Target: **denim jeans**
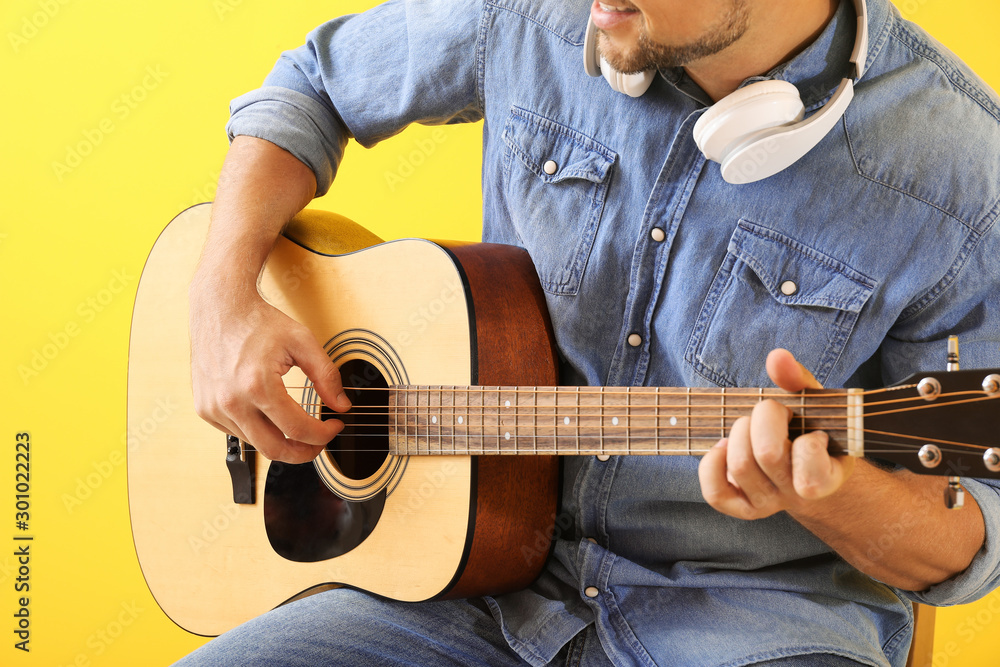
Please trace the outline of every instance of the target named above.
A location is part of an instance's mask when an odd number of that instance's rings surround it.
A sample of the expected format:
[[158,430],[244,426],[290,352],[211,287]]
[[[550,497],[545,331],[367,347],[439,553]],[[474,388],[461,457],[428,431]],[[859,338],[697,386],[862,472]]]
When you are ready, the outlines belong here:
[[[178,662],[175,667],[215,666],[250,667],[319,667],[323,666],[378,667],[409,665],[472,667],[524,666],[529,664],[512,651],[487,606],[479,599],[413,603],[404,603],[378,598],[350,589],[342,588],[317,594],[278,608],[224,634]],[[569,642],[550,664],[570,667],[609,667],[613,664],[602,650],[595,628],[592,623]],[[825,654],[812,654],[753,663],[761,667],[844,667],[861,664],[847,658]],[[678,656],[669,664],[677,666],[703,664],[688,660],[689,656]]]

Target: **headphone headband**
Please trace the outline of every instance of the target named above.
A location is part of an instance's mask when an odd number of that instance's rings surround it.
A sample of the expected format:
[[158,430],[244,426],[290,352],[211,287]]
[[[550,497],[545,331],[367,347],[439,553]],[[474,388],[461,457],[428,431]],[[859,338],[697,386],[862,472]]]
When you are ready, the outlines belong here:
[[[854,82],[860,79],[865,70],[868,51],[868,17],[866,0],[852,0],[857,14],[856,39],[849,62],[853,65],[851,78],[844,78],[828,102],[807,119],[803,120],[805,109],[801,99],[790,105],[785,82],[763,81],[749,84],[720,100],[700,117],[693,130],[696,143],[708,159],[720,162],[722,177],[728,182],[736,184],[758,181],[782,171],[807,153],[824,138],[842,117],[854,95]],[[599,54],[597,43],[597,28],[589,18],[584,43],[584,68],[590,76],[604,76],[614,90],[636,97],[644,93],[655,77],[656,70],[630,75],[619,73]]]

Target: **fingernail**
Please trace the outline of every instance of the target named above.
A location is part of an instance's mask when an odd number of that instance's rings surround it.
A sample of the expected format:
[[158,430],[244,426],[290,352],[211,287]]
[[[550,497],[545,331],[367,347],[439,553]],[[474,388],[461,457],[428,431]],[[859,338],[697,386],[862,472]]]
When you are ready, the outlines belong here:
[[352,405],[349,399],[345,393],[341,392],[336,399],[336,408],[340,411],[346,411],[350,409]]

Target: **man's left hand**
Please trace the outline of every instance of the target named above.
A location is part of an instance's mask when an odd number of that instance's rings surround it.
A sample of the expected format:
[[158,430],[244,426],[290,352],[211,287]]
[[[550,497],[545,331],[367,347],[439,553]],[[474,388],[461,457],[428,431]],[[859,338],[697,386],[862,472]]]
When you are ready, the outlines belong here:
[[[832,495],[844,484],[854,468],[854,458],[849,456],[831,456],[828,452],[828,435],[821,431],[809,432],[790,441],[788,426],[792,416],[791,410],[770,398],[753,407],[751,416],[738,419],[730,430],[729,437],[723,439],[704,456],[698,469],[702,493],[708,504],[724,514],[743,519],[760,519],[783,510],[796,510],[804,504]],[[779,388],[792,392],[821,387],[809,371],[795,360],[788,350],[776,349],[767,356],[766,367],[769,377]]]

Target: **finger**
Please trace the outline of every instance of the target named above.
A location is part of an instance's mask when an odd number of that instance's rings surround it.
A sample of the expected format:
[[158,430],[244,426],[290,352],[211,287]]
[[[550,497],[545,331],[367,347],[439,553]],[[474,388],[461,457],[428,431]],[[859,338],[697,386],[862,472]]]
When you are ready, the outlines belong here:
[[267,400],[258,405],[258,409],[263,413],[263,417],[281,433],[283,438],[295,443],[322,448],[344,428],[343,422],[335,419],[321,420],[306,412],[300,403],[289,395],[278,377],[277,383],[281,387],[270,390]]
[[727,447],[727,473],[730,481],[738,487],[749,502],[758,512],[771,513],[773,506],[779,495],[779,490],[758,462],[756,453],[757,443],[752,439],[753,417],[743,417],[736,421],[731,429]]
[[751,518],[755,512],[739,488],[731,483],[727,474],[727,439],[722,439],[703,456],[698,468],[699,481],[703,497],[708,504],[719,512],[738,518]]
[[312,461],[325,447],[287,439],[281,430],[262,413],[257,414],[246,418],[242,421],[243,427],[249,437],[246,441],[264,456],[270,460],[296,464]]
[[817,431],[802,435],[792,443],[792,461],[795,493],[803,499],[813,500],[827,497],[838,491],[852,471],[855,462],[853,457],[847,456],[836,457],[830,455],[828,450],[829,438],[825,432]]
[[787,391],[796,392],[805,389],[821,389],[822,385],[817,381],[810,371],[800,364],[788,350],[778,348],[773,350],[768,354],[765,366],[769,376],[776,386]]
[[336,366],[310,333],[306,331],[290,351],[295,364],[300,367],[305,374],[313,383],[314,387],[324,404],[338,412],[347,412],[351,407],[351,403],[343,388],[341,376]]
[[[790,452],[791,444],[788,437],[788,426],[792,413],[787,407],[773,400],[765,400],[754,406],[749,423],[749,434],[754,460],[774,490],[784,493],[793,492],[792,467]],[[762,487],[759,492],[767,492]]]

